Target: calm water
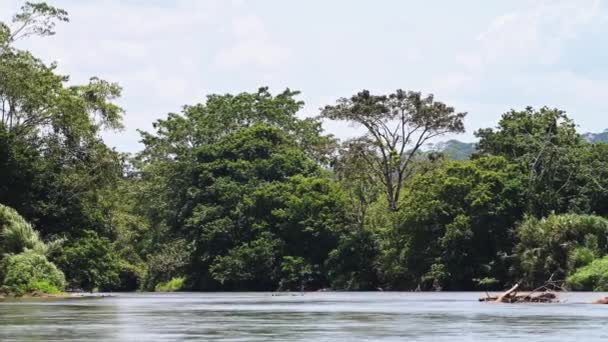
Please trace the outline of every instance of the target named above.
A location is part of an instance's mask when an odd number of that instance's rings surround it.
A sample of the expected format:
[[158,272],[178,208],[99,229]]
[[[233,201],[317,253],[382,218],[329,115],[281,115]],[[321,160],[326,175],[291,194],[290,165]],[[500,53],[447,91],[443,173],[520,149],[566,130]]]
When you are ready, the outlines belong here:
[[497,305],[477,302],[480,293],[385,293],[308,293],[304,294],[236,293],[124,294],[111,298],[102,298],[0,302],[0,341],[169,341],[190,340],[213,341],[492,341],[608,341],[608,305],[590,305],[585,303],[608,294],[588,293],[565,294],[560,297],[567,302],[563,304],[543,304]]

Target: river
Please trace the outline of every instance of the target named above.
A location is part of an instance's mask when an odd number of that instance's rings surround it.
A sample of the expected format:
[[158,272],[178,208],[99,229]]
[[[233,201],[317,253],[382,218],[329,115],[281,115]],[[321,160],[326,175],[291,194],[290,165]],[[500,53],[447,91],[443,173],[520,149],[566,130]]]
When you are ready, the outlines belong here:
[[559,296],[565,303],[555,304],[519,304],[515,305],[479,303],[476,299],[484,294],[471,292],[413,293],[391,292],[327,292],[323,293],[288,294],[258,293],[140,293],[118,294],[114,297],[9,301],[0,301],[0,341],[174,341],[189,340],[212,341],[499,341],[574,341],[583,342],[608,340],[608,305],[590,305],[585,303],[608,294],[590,293],[566,293]]

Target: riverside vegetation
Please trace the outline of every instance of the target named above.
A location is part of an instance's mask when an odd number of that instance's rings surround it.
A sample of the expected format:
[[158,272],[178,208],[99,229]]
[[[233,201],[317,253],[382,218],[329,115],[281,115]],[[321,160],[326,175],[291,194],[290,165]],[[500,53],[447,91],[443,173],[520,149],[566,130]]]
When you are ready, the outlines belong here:
[[[105,130],[120,130],[123,111],[116,103],[122,91],[117,84],[94,77],[86,84],[72,84],[56,68],[14,45],[18,40],[52,35],[55,24],[69,21],[67,12],[42,3],[26,3],[10,23],[0,23],[0,281],[4,294],[57,293],[69,289],[112,291],[155,290],[350,290],[495,290],[514,285],[534,289],[550,278],[564,280],[571,289],[608,291],[608,144],[587,142],[563,110],[548,108],[515,110],[505,113],[496,127],[477,130],[478,146],[471,158],[455,160],[423,146],[444,134],[463,132],[465,114],[427,94],[400,90],[387,94],[374,94],[365,90],[322,108],[320,117],[301,119],[295,114],[304,107],[295,90],[273,93],[267,88],[236,94],[214,95],[154,123],[152,132],[140,131],[144,149],[130,156],[107,146],[99,135]],[[321,120],[341,120],[362,126],[363,135],[341,142],[322,130]]]

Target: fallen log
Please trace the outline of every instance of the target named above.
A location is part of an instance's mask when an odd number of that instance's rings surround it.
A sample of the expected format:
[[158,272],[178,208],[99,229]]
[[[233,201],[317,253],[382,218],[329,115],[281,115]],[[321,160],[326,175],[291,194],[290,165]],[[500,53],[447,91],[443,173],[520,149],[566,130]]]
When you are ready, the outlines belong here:
[[501,295],[497,297],[496,302],[506,302],[512,298],[510,297],[516,297],[517,290],[519,286],[519,285],[517,282],[513,287]]
[[502,303],[552,303],[559,302],[556,294],[547,290],[541,292],[537,292],[538,289],[533,291],[529,293],[518,294],[519,284],[515,284],[512,288],[502,294],[498,296],[492,296],[488,295],[485,297],[479,298],[479,301],[483,302]]
[[553,293],[546,292],[548,293],[540,293],[532,295],[527,294],[517,295],[506,297],[500,298],[500,296],[492,296],[479,298],[479,301],[483,302],[504,303],[553,303],[558,302],[557,297],[558,296]]

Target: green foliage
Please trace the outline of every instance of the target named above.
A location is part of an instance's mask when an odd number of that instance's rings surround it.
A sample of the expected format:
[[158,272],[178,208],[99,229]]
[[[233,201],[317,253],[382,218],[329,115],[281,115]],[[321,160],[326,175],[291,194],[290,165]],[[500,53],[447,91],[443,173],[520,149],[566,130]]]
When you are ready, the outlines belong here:
[[374,95],[367,90],[363,90],[349,98],[339,98],[335,106],[326,106],[322,111],[321,116],[329,119],[347,121],[360,125],[366,129],[366,134],[354,140],[361,148],[357,149],[362,159],[366,161],[370,169],[384,187],[389,209],[393,211],[397,210],[404,182],[410,179],[414,171],[414,162],[421,147],[430,139],[448,133],[464,133],[464,125],[463,121],[466,113],[456,112],[454,108],[435,100],[432,94],[424,96],[419,92],[407,91],[399,89],[388,95]]
[[29,293],[35,293],[54,294],[58,294],[62,293],[62,289],[61,291],[57,286],[52,284],[48,281],[36,281],[31,283],[30,283],[27,289],[28,294]]
[[141,155],[149,160],[166,161],[171,155],[178,156],[182,160],[193,154],[197,148],[209,143],[215,142],[220,138],[256,124],[264,124],[279,129],[291,137],[296,143],[310,157],[320,161],[326,161],[328,154],[332,152],[335,142],[332,136],[322,136],[322,129],[319,121],[314,119],[299,120],[295,114],[303,107],[304,103],[296,98],[300,93],[288,89],[276,95],[271,94],[267,88],[260,88],[257,92],[247,93],[219,95],[215,94],[207,97],[206,102],[190,106],[185,106],[181,115],[173,113],[169,114],[167,119],[154,122],[155,134],[141,132],[145,148]]
[[545,216],[552,212],[562,213],[577,209],[579,194],[578,184],[574,180],[582,165],[579,161],[581,154],[579,150],[585,146],[582,138],[576,131],[576,127],[573,121],[561,110],[544,107],[537,111],[529,107],[522,111],[512,111],[503,115],[496,130],[490,128],[477,131],[476,136],[480,138],[478,151],[477,155],[496,155],[503,156],[513,162],[519,163],[525,167],[528,182],[527,191],[527,210],[530,214],[540,217]]
[[0,53],[4,53],[7,48],[8,48],[8,44],[10,40],[10,28],[4,23],[0,22]]
[[55,21],[59,21],[68,22],[68,15],[66,11],[49,5],[44,2],[31,2],[27,1],[21,8],[21,12],[15,15],[12,21],[15,26],[11,33],[10,40],[12,41],[33,35],[44,36],[54,35]]
[[0,204],[0,254],[17,254],[27,250],[31,250],[44,256],[47,252],[47,246],[41,240],[37,231],[35,231],[31,225],[12,208]]
[[341,235],[337,247],[331,251],[326,262],[326,267],[330,284],[333,289],[337,289],[353,291],[374,290],[379,286],[379,266],[377,265],[380,252],[380,248],[376,237],[370,230],[358,229],[351,229]]
[[155,290],[157,292],[174,292],[182,290],[184,288],[185,278],[183,277],[175,277],[168,280],[170,281],[160,283],[156,285]]
[[474,280],[478,283],[476,284],[482,288],[495,288],[496,286],[499,282],[497,279],[489,277],[485,277],[487,278],[478,279]]
[[[191,273],[189,279],[194,287],[210,289],[224,285],[229,288],[245,288],[255,286],[261,289],[276,289],[280,280],[277,261],[283,256],[303,257],[311,264],[321,267],[327,255],[337,241],[337,230],[342,224],[340,215],[343,199],[334,183],[323,177],[319,168],[284,132],[266,125],[254,125],[231,134],[220,137],[216,143],[208,144],[197,149],[196,160],[172,176],[172,181],[180,187],[173,192],[173,204],[180,209],[176,217],[169,217],[174,233],[186,240],[194,242],[190,265]],[[324,279],[316,279],[319,284]]]
[[416,177],[408,187],[397,224],[386,232],[383,244],[383,262],[385,276],[391,288],[423,288],[440,287],[448,289],[472,289],[476,284],[474,280],[491,277],[506,281],[508,265],[504,257],[511,250],[513,243],[511,229],[516,221],[523,215],[522,198],[524,184],[519,168],[501,157],[488,157],[469,161],[457,161],[447,162],[429,173]]
[[252,290],[269,288],[269,284],[273,279],[274,268],[276,267],[276,255],[280,246],[280,241],[273,238],[271,234],[265,233],[259,238],[253,241],[244,243],[228,251],[226,255],[216,257],[209,269],[212,276],[223,285],[228,282],[235,282],[241,285],[241,288],[253,289]]
[[573,290],[592,291],[608,291],[608,256],[600,259],[595,260],[590,264],[577,270],[567,278],[566,284]]
[[378,177],[372,166],[369,162],[369,151],[367,145],[354,140],[355,141],[348,141],[340,147],[339,154],[335,159],[333,163],[333,170],[338,181],[347,198],[349,209],[360,228],[365,226],[372,206],[381,199],[382,190],[382,182]]
[[[67,12],[43,3],[27,3],[10,23],[0,23],[0,249],[3,277],[14,292],[62,290],[50,260],[57,262],[66,273],[69,286],[90,290],[179,289],[208,290],[310,290],[328,287],[347,290],[396,289],[493,289],[523,279],[526,286],[569,276],[574,288],[603,289],[603,258],[606,252],[608,204],[608,144],[588,143],[604,136],[578,135],[575,124],[562,110],[545,108],[505,112],[497,127],[478,130],[479,146],[451,141],[434,146],[439,152],[422,150],[438,135],[464,132],[464,113],[421,93],[401,90],[382,96],[363,91],[324,108],[319,118],[299,119],[304,104],[295,90],[272,93],[266,88],[237,94],[209,95],[205,100],[155,122],[153,132],[141,132],[144,149],[133,158],[109,148],[101,138],[103,131],[122,128],[123,111],[116,103],[122,92],[120,85],[93,77],[86,84],[72,84],[58,69],[15,45],[15,41],[24,37],[53,35],[56,23],[68,21]],[[363,126],[365,134],[338,145],[337,139],[323,132],[320,119],[344,120]]]
[[518,260],[518,273],[522,276],[525,283],[531,286],[542,285],[552,274],[555,279],[564,279],[574,271],[573,267],[577,267],[592,255],[598,257],[608,254],[608,220],[597,216],[568,214],[564,215],[553,215],[541,220],[529,216],[518,226],[516,231],[518,242],[514,249]]
[[430,285],[433,290],[439,291],[443,289],[443,284],[446,284],[452,276],[449,271],[445,264],[437,263],[436,264],[432,264],[429,271],[421,277],[421,283],[426,285],[425,286],[427,289]]
[[176,240],[162,244],[159,249],[154,253],[147,256],[145,277],[142,288],[148,290],[154,289],[157,284],[167,282],[181,274],[185,273],[185,269],[189,261],[190,253],[190,248],[185,240]]
[[0,36],[5,36],[5,48],[0,48],[0,202],[16,209],[39,228],[42,236],[72,234],[78,226],[108,233],[111,219],[108,214],[107,205],[99,195],[100,190],[107,188],[122,175],[122,161],[120,155],[103,144],[99,136],[102,129],[119,127],[123,110],[114,103],[121,91],[119,86],[93,77],[87,85],[67,85],[68,77],[57,73],[57,64],[47,64],[27,51],[17,49],[12,46],[14,40],[33,35],[45,36],[54,34],[53,29],[56,22],[67,21],[67,12],[42,3],[27,2],[13,19],[13,28],[3,23]]
[[4,288],[8,293],[20,296],[29,292],[46,290],[56,292],[61,291],[65,285],[65,278],[63,273],[52,263],[47,260],[45,256],[39,254],[33,251],[26,251],[22,253],[6,257],[2,262],[0,274],[2,275],[2,283]]
[[279,289],[286,290],[292,290],[297,289],[304,290],[307,282],[312,279],[314,272],[313,268],[304,258],[300,257],[284,256],[280,266],[281,278]]
[[501,155],[509,159],[524,159],[529,162],[539,155],[555,155],[560,151],[581,143],[583,139],[577,134],[574,122],[568,118],[564,111],[544,107],[539,110],[535,110],[531,107],[527,107],[524,111],[517,111],[513,110],[503,115],[496,129],[489,128],[480,130],[475,133],[480,139],[478,147],[479,154]]
[[567,265],[569,270],[575,270],[579,268],[587,265],[594,261],[597,257],[596,252],[597,254],[597,246],[592,244],[592,248],[582,246],[580,247],[576,247],[569,253],[568,257],[568,261]]
[[113,248],[109,239],[98,236],[94,231],[85,231],[82,238],[77,239],[73,241],[63,249],[62,253],[58,259],[58,263],[68,278],[70,286],[88,291],[93,291],[94,289],[107,290],[111,290],[119,285],[120,261]]

